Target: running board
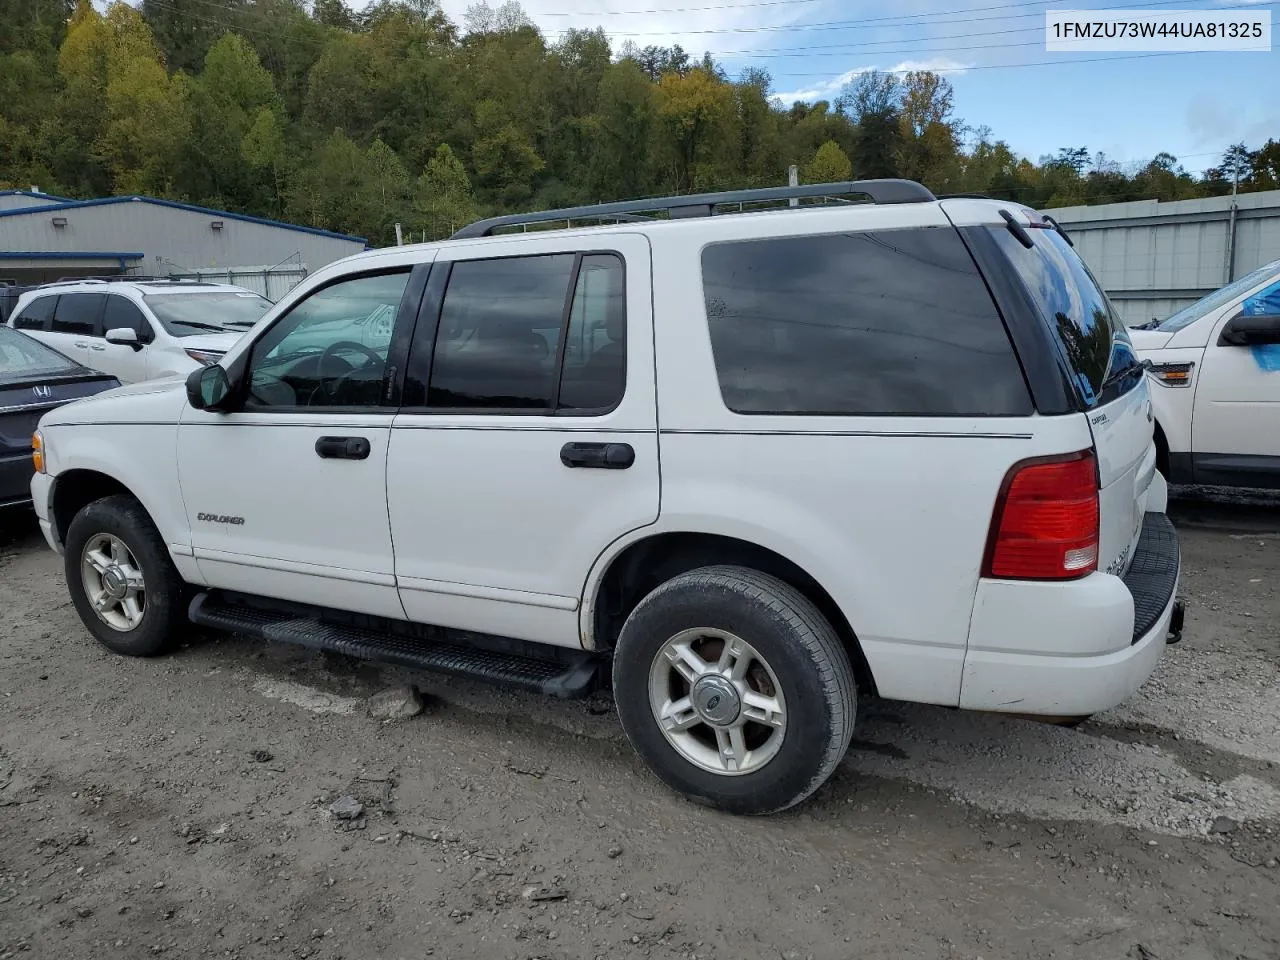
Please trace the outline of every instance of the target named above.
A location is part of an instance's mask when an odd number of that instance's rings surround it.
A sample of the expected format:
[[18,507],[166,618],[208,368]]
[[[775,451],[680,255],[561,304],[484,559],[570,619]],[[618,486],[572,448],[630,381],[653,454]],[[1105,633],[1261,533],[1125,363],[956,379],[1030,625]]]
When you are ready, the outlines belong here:
[[432,642],[366,628],[324,622],[317,618],[226,603],[204,591],[193,599],[188,610],[190,621],[201,626],[309,648],[407,668],[467,677],[563,699],[585,698],[597,688],[600,672],[600,660],[584,653],[571,662],[540,659],[461,645]]

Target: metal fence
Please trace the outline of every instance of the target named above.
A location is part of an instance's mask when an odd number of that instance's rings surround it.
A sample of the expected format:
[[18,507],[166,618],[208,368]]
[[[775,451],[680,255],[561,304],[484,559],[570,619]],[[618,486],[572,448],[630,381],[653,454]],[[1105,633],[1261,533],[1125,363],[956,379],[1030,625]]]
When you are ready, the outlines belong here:
[[256,292],[274,302],[308,275],[306,266],[294,262],[282,265],[264,266],[248,266],[224,268],[194,268],[182,270],[169,270],[165,274],[174,279],[198,280],[231,284]]
[[1259,266],[1280,257],[1280,190],[1164,203],[1152,200],[1093,206],[1078,206],[1046,211],[1064,226],[1126,323],[1132,325],[1167,316]]

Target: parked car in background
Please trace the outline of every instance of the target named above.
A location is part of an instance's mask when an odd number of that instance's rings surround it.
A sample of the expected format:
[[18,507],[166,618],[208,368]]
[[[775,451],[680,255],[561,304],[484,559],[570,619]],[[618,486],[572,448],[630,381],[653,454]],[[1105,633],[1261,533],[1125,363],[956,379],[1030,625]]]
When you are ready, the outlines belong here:
[[1225,286],[1162,321],[1129,330],[1133,346],[1143,360],[1149,361],[1160,468],[1170,482],[1280,489],[1280,260],[1276,260]]
[[49,410],[120,385],[116,377],[89,370],[20,332],[0,325],[0,508],[30,503],[30,483],[34,471],[32,437],[40,417]]
[[87,367],[111,374],[126,383],[186,374],[221,357],[271,307],[271,302],[254,292],[230,285],[184,281],[122,279],[118,281],[70,281],[45,285],[28,291],[20,298],[8,323]]
[[[110,650],[141,657],[164,651],[188,622],[410,667],[465,674],[568,698],[611,684],[625,735],[663,780],[692,799],[743,814],[778,811],[801,801],[826,781],[850,744],[859,694],[979,710],[1078,718],[1116,705],[1146,680],[1179,624],[1179,551],[1156,461],[1146,373],[1096,281],[1053,222],[1014,202],[937,198],[916,182],[882,180],[643,200],[480,221],[449,242],[373,250],[327,265],[291,291],[222,360],[178,381],[126,390],[40,421],[45,470],[31,482],[43,533],[63,560],[70,597],[87,628]],[[503,233],[530,224],[604,219],[616,225]],[[785,206],[824,196],[868,196],[873,202]],[[712,216],[766,200],[779,209]]]

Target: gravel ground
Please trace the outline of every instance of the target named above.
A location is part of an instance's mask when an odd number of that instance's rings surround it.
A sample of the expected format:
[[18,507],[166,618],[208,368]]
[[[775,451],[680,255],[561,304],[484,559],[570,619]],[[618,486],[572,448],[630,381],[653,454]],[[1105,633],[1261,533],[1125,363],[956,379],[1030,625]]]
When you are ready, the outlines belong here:
[[880,701],[863,704],[852,752],[825,789],[801,809],[768,819],[727,818],[679,801],[648,775],[627,746],[606,700],[565,704],[232,638],[198,636],[174,656],[144,662],[111,656],[90,640],[67,600],[58,561],[21,518],[0,549],[0,958],[205,957],[234,958],[692,958],[794,960],[889,958],[1277,959],[1280,937],[1280,508],[1263,502],[1180,505],[1189,616],[1183,643],[1168,650],[1154,678],[1129,702],[1076,728]]

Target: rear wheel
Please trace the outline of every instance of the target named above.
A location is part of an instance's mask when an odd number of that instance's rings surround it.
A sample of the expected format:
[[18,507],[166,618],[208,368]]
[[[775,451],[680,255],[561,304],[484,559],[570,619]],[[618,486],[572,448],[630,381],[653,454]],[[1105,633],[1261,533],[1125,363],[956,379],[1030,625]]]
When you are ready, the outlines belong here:
[[144,508],[131,496],[117,494],[86,505],[71,522],[67,535],[64,555],[65,571],[72,601],[86,627],[105,646],[117,653],[135,656],[151,656],[167,650],[177,629],[185,623],[185,585],[172,563],[162,539]]
[[805,799],[826,781],[846,751],[853,730],[856,690],[851,666],[837,634],[810,601],[785,582],[750,569],[720,565],[692,571],[664,583],[640,602],[623,627],[615,654],[613,684],[622,725],[633,746],[666,783],[694,801],[736,813],[763,814],[785,809]]

